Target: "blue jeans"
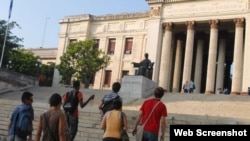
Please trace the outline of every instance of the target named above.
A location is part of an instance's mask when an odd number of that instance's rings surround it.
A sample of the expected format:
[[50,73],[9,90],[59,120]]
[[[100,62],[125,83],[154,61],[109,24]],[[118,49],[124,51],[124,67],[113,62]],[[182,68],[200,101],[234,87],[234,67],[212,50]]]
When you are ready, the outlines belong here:
[[154,134],[153,133],[144,131],[143,133],[143,137],[142,141],[158,141],[158,135]]
[[70,130],[70,140],[73,141],[77,133],[78,129],[78,118],[68,114],[66,115],[67,119],[67,122],[69,126]]

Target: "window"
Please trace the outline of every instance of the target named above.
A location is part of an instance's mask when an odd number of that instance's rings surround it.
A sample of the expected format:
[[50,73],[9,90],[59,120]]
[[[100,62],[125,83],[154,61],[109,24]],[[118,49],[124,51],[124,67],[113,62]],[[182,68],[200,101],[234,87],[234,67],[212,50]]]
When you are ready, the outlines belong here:
[[131,54],[132,52],[133,38],[126,38],[125,43],[125,47],[124,54]]
[[71,39],[70,38],[69,43],[76,43],[77,41],[77,39]]
[[100,39],[94,39],[95,44],[94,47],[94,48],[99,49],[99,45]]
[[123,70],[122,73],[122,79],[125,75],[129,75],[129,71],[125,70]]
[[111,75],[112,71],[108,70],[107,71],[106,69],[105,74],[104,87],[110,87],[111,79]]
[[116,39],[109,39],[108,50],[108,54],[114,54],[115,48]]

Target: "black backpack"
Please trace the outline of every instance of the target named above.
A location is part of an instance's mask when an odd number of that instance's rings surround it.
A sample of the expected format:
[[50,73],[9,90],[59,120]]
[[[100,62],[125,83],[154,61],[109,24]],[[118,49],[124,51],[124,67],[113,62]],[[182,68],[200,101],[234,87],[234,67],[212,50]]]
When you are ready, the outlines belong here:
[[78,91],[71,91],[66,93],[67,97],[67,98],[63,105],[63,110],[64,108],[65,113],[69,114],[73,114],[73,113],[77,107],[78,105],[78,99],[77,97]]
[[120,96],[118,94],[116,97],[104,103],[104,104],[101,110],[102,110],[102,114],[104,115],[107,111],[113,110],[113,101],[118,100],[120,100]]

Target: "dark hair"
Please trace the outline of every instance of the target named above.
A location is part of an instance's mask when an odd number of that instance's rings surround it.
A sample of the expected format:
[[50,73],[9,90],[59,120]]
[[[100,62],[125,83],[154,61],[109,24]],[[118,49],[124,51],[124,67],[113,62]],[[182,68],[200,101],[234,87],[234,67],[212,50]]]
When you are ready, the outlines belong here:
[[78,88],[80,85],[80,81],[77,80],[73,82],[73,88]]
[[21,98],[22,102],[26,102],[24,101],[29,99],[34,95],[30,92],[26,91],[22,93],[22,97]]
[[121,84],[118,82],[114,82],[112,86],[112,88],[113,92],[117,92],[115,93],[119,92],[120,88],[121,88]]
[[60,94],[56,93],[54,93],[54,95],[53,93],[49,99],[49,102],[50,106],[57,106],[62,102],[62,98]]
[[121,109],[122,105],[122,101],[119,99],[117,99],[113,101],[113,108],[117,110]]
[[162,97],[164,94],[164,89],[162,87],[159,87],[155,88],[154,92],[154,96],[157,98],[162,98]]

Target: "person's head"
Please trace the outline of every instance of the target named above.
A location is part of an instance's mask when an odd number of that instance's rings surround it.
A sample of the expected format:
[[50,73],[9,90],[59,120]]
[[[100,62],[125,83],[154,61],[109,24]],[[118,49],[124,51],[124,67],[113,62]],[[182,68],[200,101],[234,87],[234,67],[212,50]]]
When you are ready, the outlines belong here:
[[33,101],[33,94],[30,92],[26,91],[22,93],[22,97],[21,98],[22,102],[28,105],[31,105]]
[[154,94],[155,98],[162,98],[162,97],[164,94],[164,89],[161,87],[157,87],[156,89],[155,87]]
[[118,82],[114,82],[112,86],[112,91],[116,93],[119,92],[120,88],[121,88],[121,84]]
[[117,99],[113,101],[113,108],[116,110],[118,110],[122,108],[122,101],[119,99]]
[[54,93],[54,95],[53,93],[49,99],[49,103],[51,107],[54,106],[56,107],[57,106],[62,103],[62,99],[60,94],[56,93]]
[[77,80],[73,82],[73,88],[75,89],[79,89],[80,87],[80,81]]
[[148,58],[149,55],[147,54],[149,53],[145,53],[144,57],[145,55],[145,58]]

